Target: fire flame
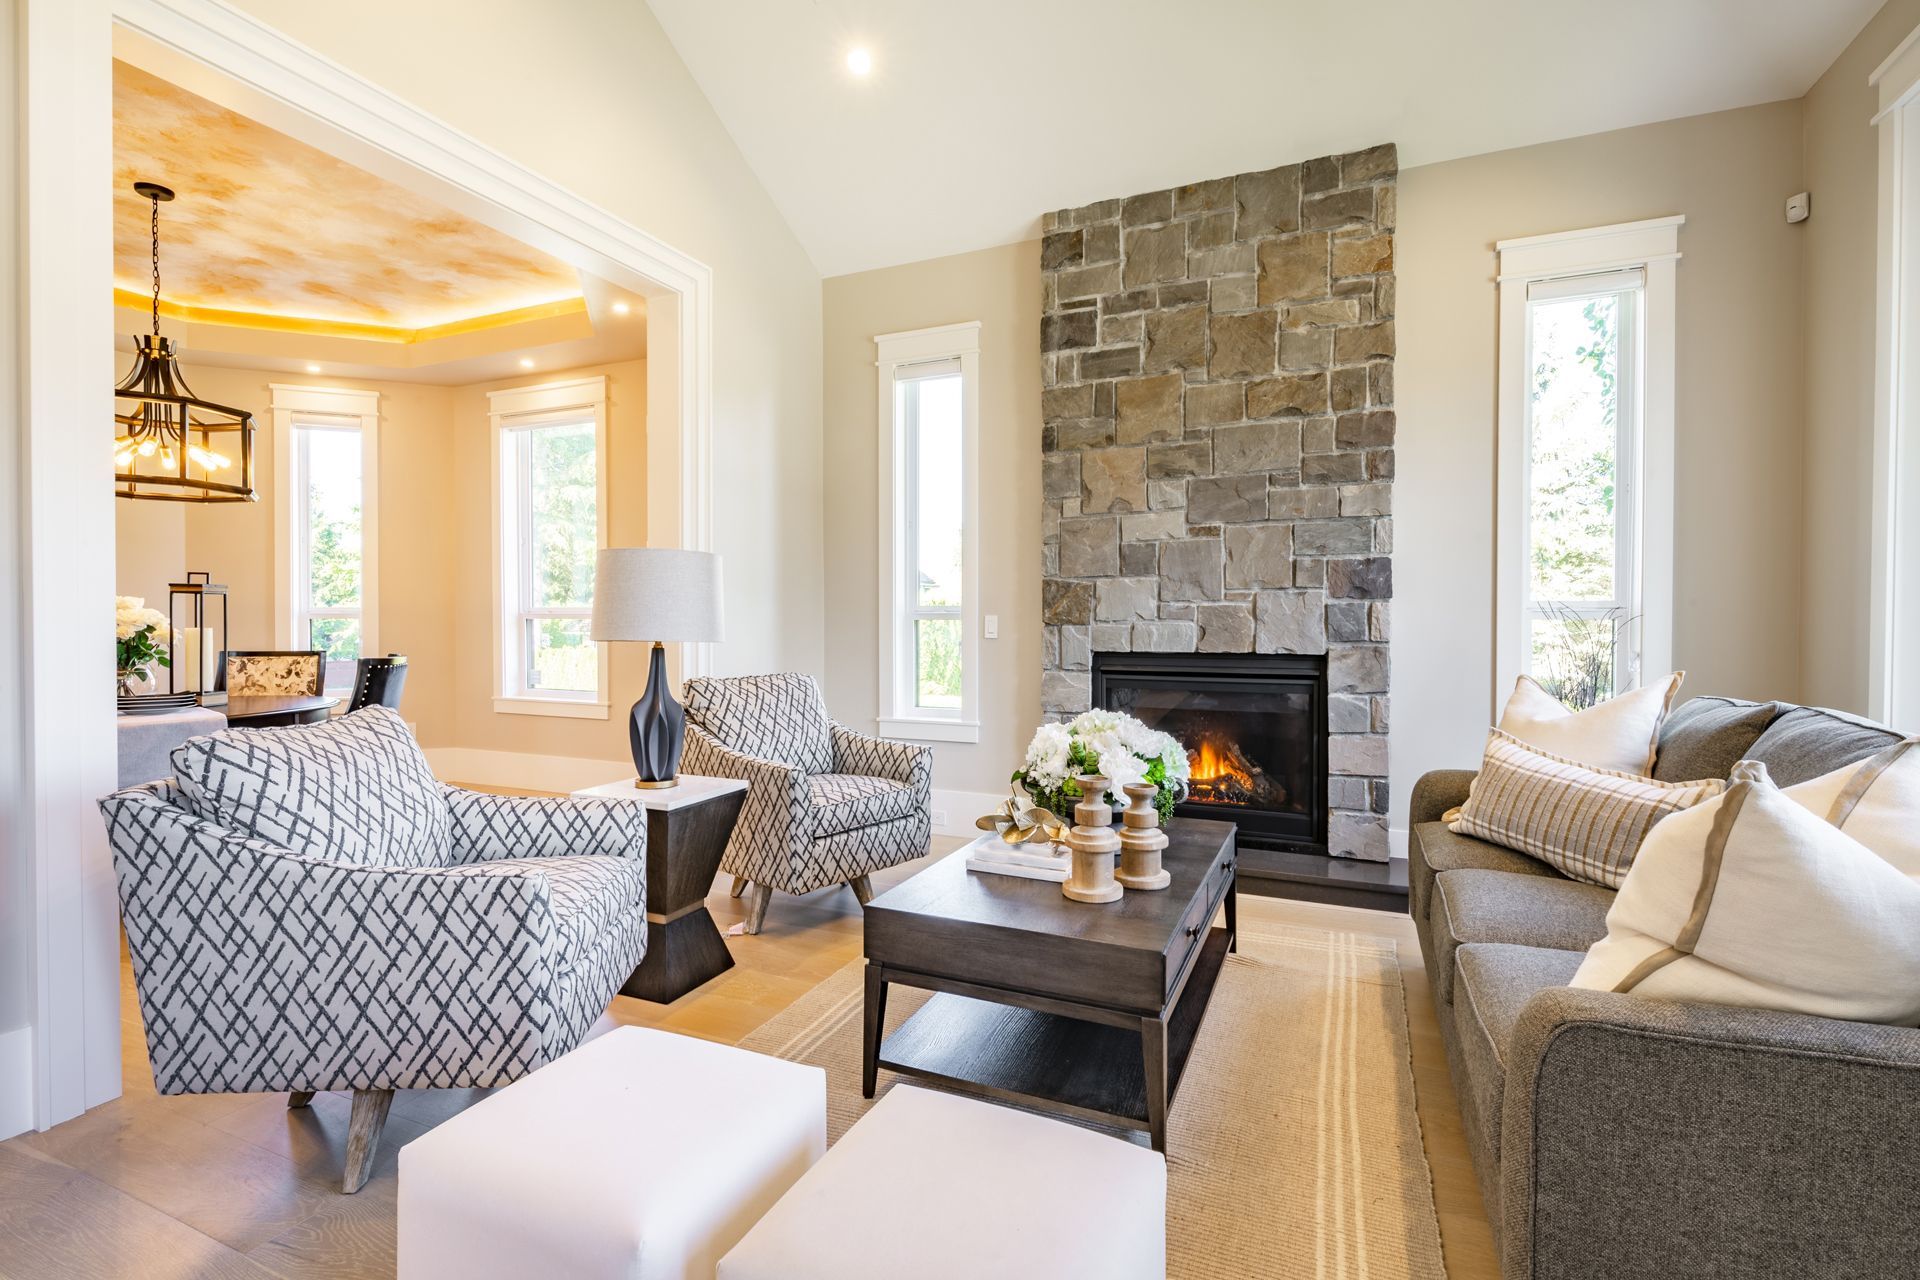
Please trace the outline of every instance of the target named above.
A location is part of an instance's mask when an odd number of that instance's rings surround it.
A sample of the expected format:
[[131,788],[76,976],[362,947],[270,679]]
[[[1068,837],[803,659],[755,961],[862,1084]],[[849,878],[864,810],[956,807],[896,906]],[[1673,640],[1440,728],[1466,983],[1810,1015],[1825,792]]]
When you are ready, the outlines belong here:
[[1193,783],[1208,783],[1228,778],[1251,788],[1254,781],[1245,771],[1234,766],[1227,756],[1218,751],[1211,739],[1203,739],[1196,750],[1189,753],[1190,778]]

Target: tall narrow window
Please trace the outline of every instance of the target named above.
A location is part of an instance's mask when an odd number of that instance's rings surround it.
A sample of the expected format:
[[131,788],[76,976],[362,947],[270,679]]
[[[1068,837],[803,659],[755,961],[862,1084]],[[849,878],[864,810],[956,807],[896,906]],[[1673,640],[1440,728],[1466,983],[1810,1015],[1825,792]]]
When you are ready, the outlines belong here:
[[877,341],[880,356],[882,605],[880,731],[891,736],[950,741],[978,741],[977,437],[978,323],[881,336]]
[[1533,283],[1528,298],[1527,477],[1525,659],[1527,671],[1568,706],[1589,706],[1633,685],[1638,679],[1638,628],[1643,609],[1639,588],[1635,499],[1641,408],[1638,386],[1640,313],[1645,274],[1638,271]]
[[321,650],[326,691],[340,696],[352,691],[358,657],[381,652],[378,635],[379,398],[376,392],[340,388],[272,384],[274,501],[274,639],[276,648]]
[[1529,674],[1570,707],[1587,707],[1672,669],[1674,317],[1679,216],[1500,242],[1500,340],[1495,715],[1519,674]]
[[363,608],[365,597],[364,499],[362,441],[358,429],[296,421],[293,427],[296,517],[295,646],[324,652],[325,687],[331,692],[352,688],[358,659],[363,653]]
[[604,395],[600,379],[494,393],[498,468],[497,499],[500,680],[495,710],[606,717],[606,668],[603,649],[589,638],[595,563],[605,525]]

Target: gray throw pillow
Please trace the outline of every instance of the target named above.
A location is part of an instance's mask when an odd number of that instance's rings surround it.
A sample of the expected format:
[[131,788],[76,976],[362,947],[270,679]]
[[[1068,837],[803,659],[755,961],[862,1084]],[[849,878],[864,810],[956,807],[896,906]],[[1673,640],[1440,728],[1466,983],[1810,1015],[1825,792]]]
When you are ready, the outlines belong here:
[[1782,714],[1753,745],[1747,757],[1764,764],[1772,781],[1781,788],[1791,787],[1861,760],[1904,740],[1904,735],[1872,721],[1828,708],[1794,707]]
[[375,705],[320,725],[262,729],[231,729],[188,741],[171,755],[176,777],[192,809],[205,820],[301,854],[363,866],[445,866],[450,860],[450,814],[442,789],[401,715],[389,708]]
[[1726,778],[1783,709],[1780,704],[1751,702],[1714,696],[1693,697],[1675,707],[1662,725],[1652,777],[1659,782],[1676,782]]

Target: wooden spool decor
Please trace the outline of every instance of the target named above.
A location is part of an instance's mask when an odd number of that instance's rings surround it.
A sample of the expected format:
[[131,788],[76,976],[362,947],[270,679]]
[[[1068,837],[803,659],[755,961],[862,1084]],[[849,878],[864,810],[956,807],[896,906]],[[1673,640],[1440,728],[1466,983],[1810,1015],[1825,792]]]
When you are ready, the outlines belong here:
[[1071,869],[1069,879],[1062,883],[1062,892],[1068,899],[1092,903],[1112,902],[1125,892],[1115,876],[1115,856],[1121,847],[1121,840],[1111,829],[1113,811],[1106,797],[1109,779],[1096,775],[1082,775],[1077,780],[1082,795],[1074,810],[1076,825],[1067,833],[1066,842],[1071,853]]
[[1121,854],[1117,880],[1126,890],[1165,890],[1171,883],[1170,873],[1162,867],[1162,852],[1169,843],[1168,837],[1159,828],[1159,815],[1153,803],[1159,789],[1154,783],[1130,784],[1123,788],[1131,803],[1122,813],[1124,828],[1120,835]]

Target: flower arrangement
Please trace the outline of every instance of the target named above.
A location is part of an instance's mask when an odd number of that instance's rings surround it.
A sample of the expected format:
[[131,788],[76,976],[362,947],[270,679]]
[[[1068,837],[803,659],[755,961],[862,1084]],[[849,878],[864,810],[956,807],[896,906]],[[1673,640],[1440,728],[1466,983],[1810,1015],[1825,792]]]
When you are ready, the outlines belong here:
[[1029,745],[1023,765],[1013,773],[1012,780],[1040,806],[1070,822],[1073,808],[1082,795],[1076,777],[1087,773],[1109,780],[1108,800],[1122,803],[1122,788],[1130,784],[1151,783],[1159,787],[1153,803],[1164,826],[1185,792],[1190,767],[1186,750],[1177,739],[1121,712],[1099,709],[1084,712],[1069,722],[1040,724]]
[[116,600],[117,666],[119,690],[122,695],[130,694],[135,683],[148,679],[153,666],[170,667],[170,657],[167,645],[170,635],[167,618],[156,610],[146,607],[142,597],[118,596]]

